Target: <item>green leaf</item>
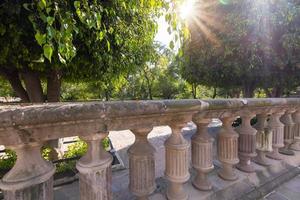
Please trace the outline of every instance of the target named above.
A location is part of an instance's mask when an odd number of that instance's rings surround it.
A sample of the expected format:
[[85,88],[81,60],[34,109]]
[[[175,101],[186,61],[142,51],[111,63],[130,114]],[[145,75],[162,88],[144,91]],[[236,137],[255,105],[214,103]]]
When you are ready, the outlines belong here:
[[99,37],[98,37],[100,41],[102,41],[104,37],[104,35],[105,35],[103,31],[100,31],[99,33]]
[[170,48],[173,49],[174,49],[174,42],[172,40],[169,45]]
[[107,39],[107,48],[109,52],[111,50],[110,43]]
[[58,56],[61,63],[66,64],[66,60],[64,59],[60,53],[58,53]]
[[38,31],[35,35],[35,38],[39,45],[42,46],[43,46],[43,45],[46,41],[46,34],[42,34]]
[[48,16],[47,19],[47,23],[51,26],[53,23],[55,19],[56,18]]
[[45,44],[43,47],[44,55],[51,63],[51,59],[53,52],[53,48],[50,44]]
[[24,3],[23,6],[27,11],[31,11],[31,8],[30,10],[29,6],[32,6],[32,4],[26,3]]
[[44,58],[42,53],[40,57],[40,58],[36,60],[31,61],[33,62],[38,63],[43,63],[44,62]]
[[74,7],[77,9],[81,8],[80,7],[80,1],[74,1]]
[[38,4],[39,7],[42,11],[45,7],[46,9],[47,4],[46,0],[40,0]]

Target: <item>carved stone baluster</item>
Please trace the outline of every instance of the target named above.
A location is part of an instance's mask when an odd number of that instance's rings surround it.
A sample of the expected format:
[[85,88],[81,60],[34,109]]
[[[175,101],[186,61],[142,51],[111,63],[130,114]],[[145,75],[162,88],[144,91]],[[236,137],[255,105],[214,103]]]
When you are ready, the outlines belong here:
[[208,124],[212,121],[209,119],[205,119],[197,117],[193,117],[193,121],[197,126],[197,130],[196,134],[193,135],[192,140],[192,164],[195,169],[196,169],[197,173],[195,178],[193,182],[193,185],[197,188],[201,190],[211,190],[212,186],[210,182],[208,181],[207,177],[207,173],[211,171],[214,168],[213,163],[213,140],[208,134],[207,128]]
[[272,114],[271,113],[270,119],[268,123],[268,127],[272,132],[272,146],[273,150],[272,152],[267,154],[267,157],[277,160],[281,160],[282,158],[282,157],[279,153],[278,149],[284,146],[283,142],[284,138],[284,126],[282,122],[280,121],[280,117],[285,113],[282,111],[278,111]]
[[24,145],[8,147],[16,152],[17,156],[17,160],[14,166],[3,178],[0,182],[0,187],[3,191],[5,200],[53,200],[53,175],[55,171],[53,164],[43,159],[41,155],[41,144],[35,143],[25,144]]
[[165,141],[166,161],[165,178],[170,181],[167,190],[167,198],[170,200],[184,200],[188,199],[188,196],[183,189],[183,184],[188,180],[190,176],[189,171],[189,161],[188,156],[189,148],[189,144],[184,138],[181,133],[181,127],[175,125],[171,126],[172,130],[172,135]]
[[248,112],[242,114],[242,123],[238,128],[237,126],[236,130],[239,134],[238,147],[238,152],[240,161],[238,165],[236,166],[239,170],[250,173],[255,171],[255,170],[252,164],[251,159],[257,155],[256,152],[256,129],[254,129],[251,125],[251,120],[255,115],[255,114]]
[[79,172],[80,200],[112,200],[111,187],[111,164],[113,159],[111,155],[103,149],[102,140],[107,137],[108,133],[99,133],[91,135],[82,137],[80,138],[86,141],[88,145],[88,149],[86,154],[77,162],[76,167]]
[[300,151],[300,110],[298,107],[298,110],[292,114],[293,120],[295,124],[294,127],[293,132],[294,130],[294,142],[291,146],[290,148],[293,150]]
[[234,122],[235,117],[225,117],[220,119],[223,123],[223,125],[218,135],[218,141],[217,139],[218,147],[218,158],[219,160],[222,164],[222,168],[219,172],[219,176],[224,179],[227,180],[235,180],[239,177],[234,173],[233,165],[237,164],[239,162],[238,155],[238,135],[234,130],[232,126],[233,120]]
[[284,147],[280,149],[279,150],[280,153],[287,155],[294,155],[295,153],[291,150],[289,149],[291,144],[293,143],[294,137],[294,126],[295,124],[292,118],[292,113],[295,111],[292,109],[287,109],[285,113],[280,119],[281,121],[284,125]]
[[156,187],[155,180],[155,158],[154,156],[155,152],[155,148],[147,141],[147,136],[152,129],[137,129],[132,131],[135,135],[135,141],[133,145],[128,149],[129,163],[129,173],[130,179],[129,188],[132,193],[138,198],[136,199],[144,200],[148,199],[148,196],[154,191]]
[[272,150],[272,133],[267,126],[267,120],[268,116],[266,113],[262,113],[257,115],[257,122],[254,127],[255,127],[257,131],[256,137],[256,141],[257,157],[253,160],[257,163],[264,166],[269,166],[271,163],[267,160],[266,156],[266,152],[271,152]]

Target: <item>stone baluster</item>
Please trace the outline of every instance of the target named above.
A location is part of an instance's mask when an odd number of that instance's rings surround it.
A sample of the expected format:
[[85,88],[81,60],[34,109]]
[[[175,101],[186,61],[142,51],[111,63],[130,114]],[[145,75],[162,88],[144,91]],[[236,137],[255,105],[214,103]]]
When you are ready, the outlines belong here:
[[147,140],[147,135],[150,133],[151,129],[137,129],[132,131],[135,135],[135,141],[133,145],[128,149],[129,163],[129,181],[130,179],[129,187],[130,191],[138,198],[136,199],[144,200],[148,199],[148,196],[154,191],[156,187],[155,180],[155,159],[154,155],[156,150]]
[[0,187],[3,191],[5,200],[53,200],[53,175],[55,172],[55,168],[53,164],[43,159],[41,155],[41,149],[42,145],[38,143],[32,143],[16,146],[8,147],[16,152],[17,156],[17,160],[14,166],[3,178],[0,182]]
[[284,146],[283,142],[284,138],[284,126],[282,122],[280,121],[280,117],[285,113],[282,111],[278,111],[276,112],[271,114],[270,119],[268,123],[268,127],[272,132],[272,146],[273,150],[272,152],[267,154],[267,157],[277,160],[281,160],[282,158],[282,157],[279,153],[278,149]]
[[255,170],[252,164],[251,159],[257,155],[256,152],[256,129],[254,129],[251,125],[251,119],[256,115],[253,113],[249,112],[241,113],[242,123],[240,126],[236,128],[236,130],[239,134],[238,147],[238,152],[240,163],[236,166],[239,170],[250,173],[255,171]]
[[211,121],[211,119],[205,119],[197,117],[193,117],[193,121],[197,126],[197,130],[196,134],[194,134],[191,140],[192,140],[192,166],[195,168],[196,172],[196,176],[194,180],[193,181],[193,185],[197,188],[201,190],[211,190],[212,186],[210,182],[208,181],[207,177],[207,173],[211,171],[214,167],[213,166],[213,140],[208,134],[207,127],[208,125]]
[[107,137],[108,133],[98,133],[92,135],[81,137],[88,145],[88,149],[86,154],[77,162],[76,167],[79,172],[79,176],[80,198],[82,200],[112,200],[111,187],[111,164],[113,159],[111,155],[103,148],[102,144],[102,140]]
[[268,115],[265,113],[260,113],[262,114],[257,114],[257,122],[254,127],[257,131],[256,138],[256,143],[257,157],[253,160],[257,163],[264,166],[268,166],[271,164],[266,157],[266,153],[272,151],[272,133],[267,126],[267,121]]
[[292,114],[292,117],[295,124],[294,127],[293,132],[294,130],[294,139],[293,143],[290,148],[293,150],[300,151],[300,110],[298,107],[298,110]]
[[189,144],[184,138],[181,133],[181,126],[177,125],[171,125],[172,131],[171,135],[165,142],[166,163],[165,172],[165,176],[169,183],[167,190],[167,198],[170,200],[184,200],[188,199],[188,195],[186,193],[183,189],[183,184],[188,180],[190,176],[189,171],[189,158],[188,160],[189,152]]
[[226,180],[230,180],[232,181],[237,179],[238,177],[235,173],[233,167],[233,165],[237,164],[239,162],[238,155],[238,135],[234,130],[232,126],[233,121],[237,117],[223,117],[225,118],[221,118],[223,125],[218,135],[217,145],[218,147],[218,158],[219,160],[222,164],[222,168],[218,173],[220,177]]
[[280,153],[287,155],[294,155],[295,153],[291,150],[289,149],[291,144],[293,143],[294,137],[294,126],[295,124],[292,118],[292,113],[295,111],[292,109],[287,109],[285,113],[280,119],[281,121],[284,125],[284,147],[280,149],[279,150]]

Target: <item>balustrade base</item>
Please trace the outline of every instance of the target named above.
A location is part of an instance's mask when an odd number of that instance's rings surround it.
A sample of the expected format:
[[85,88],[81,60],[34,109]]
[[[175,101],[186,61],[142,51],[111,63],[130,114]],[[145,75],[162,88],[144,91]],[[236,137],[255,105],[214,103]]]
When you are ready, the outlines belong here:
[[276,160],[282,160],[283,159],[282,155],[280,155],[279,151],[278,153],[278,148],[273,148],[273,152],[268,153],[266,156],[269,158]]
[[168,200],[188,200],[188,194],[184,191],[181,183],[178,183],[170,182],[170,185],[167,191],[166,196]]
[[257,149],[257,154],[258,154],[253,160],[254,162],[260,165],[265,166],[270,166],[271,164],[266,157],[266,152],[258,150]]
[[196,176],[194,180],[192,182],[193,186],[200,190],[207,191],[212,189],[212,185],[210,181],[207,178],[206,174],[202,172],[199,172]]
[[291,143],[290,149],[294,150],[295,151],[300,151],[300,142],[296,142],[292,144]]
[[296,154],[294,152],[286,147],[279,149],[279,153],[290,156],[294,156]]
[[248,173],[252,173],[255,172],[255,169],[252,164],[242,164],[240,163],[236,165],[236,168],[240,170],[241,171]]
[[220,177],[225,180],[232,181],[234,181],[238,179],[238,176],[234,173],[234,169],[233,169],[232,165],[223,163],[223,167],[218,173],[219,177]]

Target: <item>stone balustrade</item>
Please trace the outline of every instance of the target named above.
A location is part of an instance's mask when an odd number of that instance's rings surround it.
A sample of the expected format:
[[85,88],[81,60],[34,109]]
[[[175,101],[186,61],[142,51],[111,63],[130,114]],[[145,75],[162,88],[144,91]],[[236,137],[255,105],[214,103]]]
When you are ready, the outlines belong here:
[[[0,186],[6,200],[49,200],[53,199],[53,176],[55,169],[53,164],[43,159],[40,152],[41,147],[48,141],[63,137],[78,136],[88,143],[88,151],[77,163],[76,167],[79,172],[79,181],[80,199],[87,200],[112,200],[112,193],[111,189],[112,179],[111,164],[113,159],[100,145],[102,140],[107,136],[109,131],[122,130],[131,130],[135,136],[135,143],[128,149],[129,165],[129,191],[139,199],[148,199],[155,189],[155,148],[149,143],[147,136],[154,126],[169,125],[173,132],[165,142],[165,179],[169,181],[166,195],[169,200],[184,200],[189,198],[189,194],[184,190],[183,184],[190,179],[190,168],[195,168],[196,175],[192,181],[194,187],[200,190],[211,190],[212,186],[208,178],[208,173],[214,168],[213,161],[214,141],[207,132],[208,125],[213,118],[219,118],[223,124],[217,136],[217,158],[221,164],[221,168],[218,173],[220,178],[230,181],[238,179],[235,169],[236,164],[238,169],[249,173],[253,172],[252,160],[261,165],[271,165],[266,161],[266,156],[275,159],[282,159],[279,150],[283,147],[282,151],[300,150],[300,99],[294,98],[280,99],[242,99],[204,100],[173,100],[151,101],[99,102],[73,103],[67,103],[3,105],[0,106],[0,144],[17,152],[17,160],[15,166],[1,179]],[[190,143],[183,136],[181,130],[190,120],[196,124],[197,130]],[[231,125],[239,116],[242,121],[238,128]],[[253,127],[251,124],[251,120],[256,117],[257,122]],[[189,149],[191,145],[191,165],[189,161]]]

